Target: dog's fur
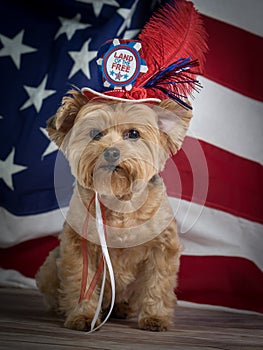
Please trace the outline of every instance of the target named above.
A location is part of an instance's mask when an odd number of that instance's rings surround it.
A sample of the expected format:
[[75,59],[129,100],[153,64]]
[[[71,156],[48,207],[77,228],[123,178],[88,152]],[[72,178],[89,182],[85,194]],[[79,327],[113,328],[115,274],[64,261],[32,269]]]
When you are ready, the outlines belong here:
[[[97,307],[101,280],[97,285],[90,300],[79,301],[82,276],[82,267],[81,232],[87,209],[96,190],[98,192],[106,209],[107,241],[115,277],[116,289],[116,297],[113,315],[122,318],[138,315],[139,328],[154,331],[162,331],[168,329],[171,324],[176,301],[175,290],[181,247],[172,210],[169,205],[163,182],[158,173],[163,169],[170,152],[175,153],[180,147],[192,115],[190,111],[170,100],[165,100],[158,106],[147,106],[139,103],[123,102],[88,101],[80,92],[74,90],[63,98],[62,104],[55,116],[50,119],[47,127],[50,138],[58,145],[69,161],[72,172],[77,181],[67,217],[60,239],[60,246],[50,253],[36,277],[39,289],[44,294],[49,305],[56,311],[66,316],[65,326],[76,330],[88,330]],[[87,287],[97,269],[101,253],[101,248],[98,242],[95,220],[94,202],[90,207],[90,220],[88,230],[87,252],[89,261]],[[109,164],[103,154],[111,146],[120,151],[119,161]],[[111,298],[111,290],[108,274],[100,318],[109,306]],[[90,138],[90,130],[101,130],[100,138]],[[128,137],[131,129],[139,131],[139,139]]]

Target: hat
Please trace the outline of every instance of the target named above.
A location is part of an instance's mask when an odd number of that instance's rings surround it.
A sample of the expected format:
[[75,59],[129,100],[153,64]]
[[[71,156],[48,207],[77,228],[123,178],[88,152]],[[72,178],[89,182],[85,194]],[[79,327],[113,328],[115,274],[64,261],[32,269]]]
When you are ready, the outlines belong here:
[[154,15],[145,26],[139,36],[139,40],[131,40],[113,39],[102,45],[98,52],[97,62],[103,84],[102,91],[96,91],[88,87],[81,88],[81,92],[89,99],[120,101],[139,103],[144,102],[158,104],[165,99],[172,99],[187,108],[192,108],[186,101],[193,90],[197,90],[201,85],[195,77],[203,71],[205,53],[207,49],[206,40],[206,34],[199,14],[194,7],[192,3],[185,0],[174,0],[169,2]]

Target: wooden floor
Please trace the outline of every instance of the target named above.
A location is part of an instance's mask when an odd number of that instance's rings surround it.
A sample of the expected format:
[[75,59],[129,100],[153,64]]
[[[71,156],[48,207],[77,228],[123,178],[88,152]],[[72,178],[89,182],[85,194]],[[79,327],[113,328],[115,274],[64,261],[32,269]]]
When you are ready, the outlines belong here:
[[136,320],[121,321],[117,320],[110,320],[99,331],[89,334],[64,328],[62,320],[47,313],[41,297],[37,291],[16,289],[0,289],[0,349],[11,350],[28,350],[35,349],[39,350],[84,349],[110,349],[125,350],[129,349],[155,350],[172,349],[176,350],[193,349],[203,350],[212,349],[236,350],[249,349],[263,349],[263,316],[249,315],[219,311],[203,310],[192,308],[176,307],[175,325],[171,331],[158,333],[142,331],[137,328]]

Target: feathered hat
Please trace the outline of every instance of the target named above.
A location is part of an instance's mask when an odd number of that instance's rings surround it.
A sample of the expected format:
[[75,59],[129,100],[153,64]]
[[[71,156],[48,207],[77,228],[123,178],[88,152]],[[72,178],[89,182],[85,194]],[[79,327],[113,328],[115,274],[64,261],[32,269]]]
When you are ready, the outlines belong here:
[[193,90],[197,90],[201,86],[195,76],[202,73],[204,65],[204,55],[207,50],[206,39],[206,34],[199,14],[194,7],[192,2],[184,0],[171,0],[149,19],[139,36],[139,40],[127,40],[115,39],[107,42],[99,49],[97,62],[103,83],[101,92],[85,87],[80,91],[89,99],[96,99],[139,102],[158,103],[165,99],[170,98],[187,108],[191,108],[185,101]]

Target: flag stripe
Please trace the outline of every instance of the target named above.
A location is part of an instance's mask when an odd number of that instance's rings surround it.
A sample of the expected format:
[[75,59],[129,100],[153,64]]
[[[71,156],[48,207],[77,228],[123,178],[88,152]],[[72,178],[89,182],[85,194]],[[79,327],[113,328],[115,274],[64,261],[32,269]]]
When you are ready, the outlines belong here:
[[187,201],[170,197],[169,199],[178,223],[178,229],[184,248],[183,255],[190,255],[204,256],[215,255],[241,257],[254,262],[260,269],[263,269],[263,257],[262,253],[263,239],[263,225],[217,210]]
[[263,36],[262,18],[263,8],[263,2],[260,0],[254,0],[250,2],[246,0],[219,0],[192,0],[198,10],[205,15],[222,21],[243,29],[252,33]]
[[0,266],[5,269],[12,269],[18,271],[27,277],[34,278],[36,273],[38,269],[44,262],[49,252],[57,246],[59,242],[57,238],[49,235],[44,237],[25,241],[12,247],[1,249],[0,247]]
[[204,76],[216,82],[242,94],[258,100],[263,101],[262,83],[263,67],[261,63],[263,59],[263,52],[262,48],[263,42],[262,38],[258,36],[228,24],[207,16],[203,15],[203,18],[206,29],[209,34],[208,43],[209,50],[207,54]]
[[[44,213],[35,215],[23,216],[17,216],[9,212],[3,208],[0,208],[1,236],[0,234],[0,248],[4,248],[13,246],[22,242],[36,238],[42,237],[50,234],[59,232],[62,228],[65,218],[67,208],[58,209]],[[19,228],[19,235],[18,232],[18,226]]]
[[[259,312],[263,312],[262,298],[263,290],[263,281],[262,272],[251,262],[245,259],[219,256],[190,256],[182,255],[177,292],[179,300],[215,305],[219,305],[234,308]],[[14,269],[29,277],[34,278],[39,266],[43,263],[48,253],[58,245],[58,239],[52,236],[45,237],[25,242],[14,247],[6,249],[0,249],[0,265],[7,269]]]
[[168,195],[170,196],[184,199],[213,208],[222,210],[228,213],[250,220],[263,223],[263,209],[262,205],[263,191],[263,187],[258,185],[263,177],[263,168],[259,164],[238,156],[202,141],[187,137],[180,152],[167,162],[164,172],[162,173],[167,189]]
[[177,293],[178,298],[187,301],[216,305],[259,312],[263,313],[263,274],[253,263],[245,259],[233,257],[209,256],[204,257],[188,256],[182,256]]
[[189,135],[208,142],[238,155],[254,161],[263,164],[263,142],[261,142],[263,131],[263,103],[253,100],[217,84],[205,78],[201,78],[200,80],[204,87],[203,91],[197,96],[193,104],[193,116],[188,134]]

